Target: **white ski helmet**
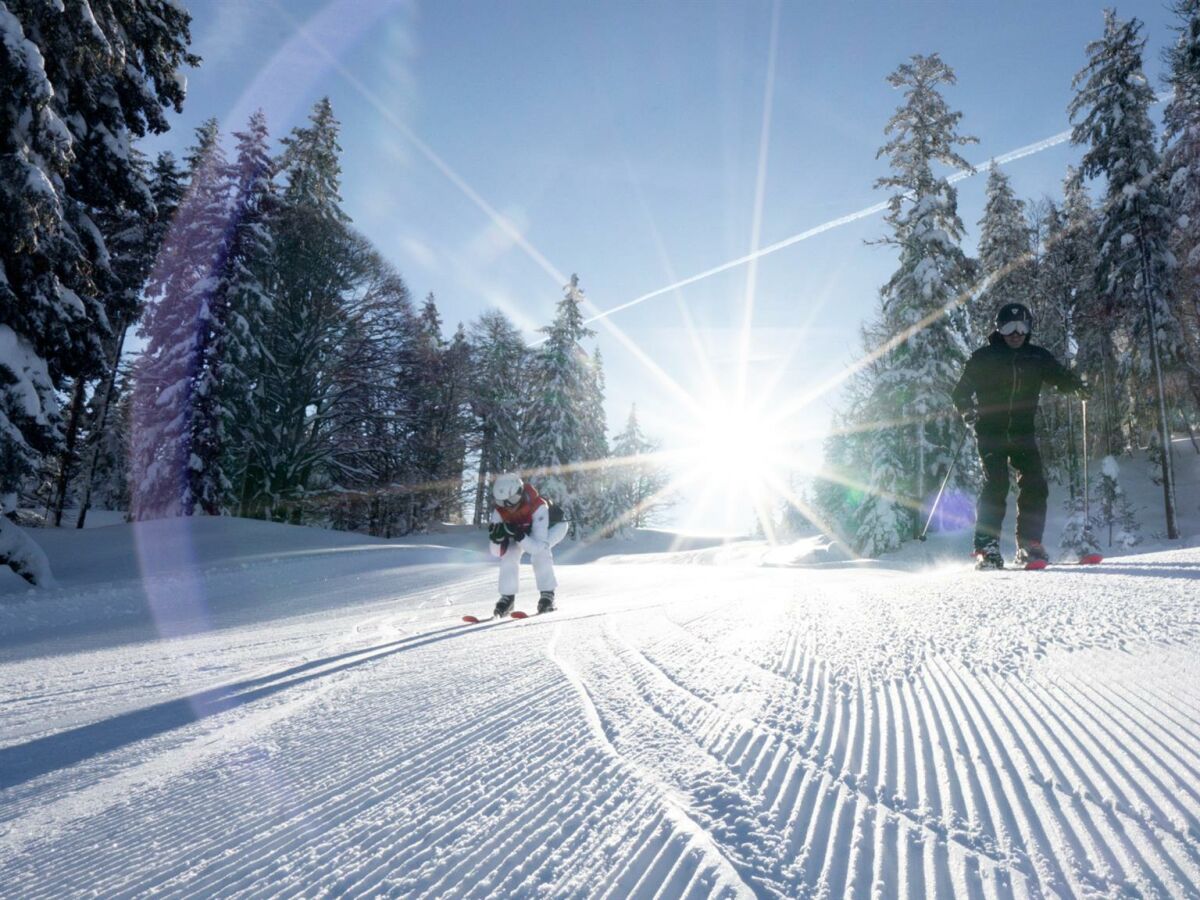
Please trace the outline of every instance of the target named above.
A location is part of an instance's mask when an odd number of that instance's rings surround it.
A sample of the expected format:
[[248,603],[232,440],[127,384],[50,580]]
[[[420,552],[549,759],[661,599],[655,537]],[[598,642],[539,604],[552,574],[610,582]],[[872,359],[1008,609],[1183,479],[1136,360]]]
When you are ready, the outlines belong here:
[[524,484],[520,476],[515,473],[504,473],[495,478],[492,490],[494,500],[497,505],[508,507],[516,506],[522,498]]

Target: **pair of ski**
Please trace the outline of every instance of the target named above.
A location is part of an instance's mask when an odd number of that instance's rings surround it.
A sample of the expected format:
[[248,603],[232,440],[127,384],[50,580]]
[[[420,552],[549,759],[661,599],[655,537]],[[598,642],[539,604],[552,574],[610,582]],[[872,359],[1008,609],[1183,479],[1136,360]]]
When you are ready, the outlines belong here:
[[[482,618],[471,615],[463,615],[462,622],[469,624],[477,624],[504,618],[519,619],[529,618],[531,614],[518,610],[513,610],[503,617],[499,617],[493,614],[492,616]],[[546,612],[554,611],[553,609],[546,610]],[[537,613],[534,615],[540,615],[544,613]]]
[[[1085,554],[1075,562],[1056,563],[1055,566],[1088,565],[1095,565],[1103,561],[1103,557],[1099,554]],[[1016,570],[1037,571],[1046,569],[1050,563],[1046,560],[1033,560],[1020,567]],[[986,566],[977,564],[976,569],[981,570],[1001,570],[1003,566]]]

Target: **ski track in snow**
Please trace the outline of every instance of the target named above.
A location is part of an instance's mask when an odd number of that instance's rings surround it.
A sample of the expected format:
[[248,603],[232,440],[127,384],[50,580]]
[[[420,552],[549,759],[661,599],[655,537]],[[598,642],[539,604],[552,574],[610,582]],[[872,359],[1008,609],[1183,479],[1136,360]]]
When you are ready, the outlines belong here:
[[[1179,550],[1117,560],[1092,569],[980,575],[955,566],[920,573],[649,564],[562,567],[559,612],[525,620],[460,627],[457,617],[492,605],[494,573],[449,565],[317,588],[336,598],[323,608],[314,596],[270,618],[216,613],[215,629],[163,641],[100,640],[35,658],[16,646],[0,658],[0,895],[26,898],[78,896],[703,897],[1198,896],[1200,880],[1200,550]],[[276,575],[249,569],[260,585]]]

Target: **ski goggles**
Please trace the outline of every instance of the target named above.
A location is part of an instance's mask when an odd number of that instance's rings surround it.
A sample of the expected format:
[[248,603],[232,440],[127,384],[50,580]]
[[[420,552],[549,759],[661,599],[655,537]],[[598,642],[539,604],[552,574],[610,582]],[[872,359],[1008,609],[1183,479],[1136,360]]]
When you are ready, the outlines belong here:
[[514,508],[520,505],[524,498],[524,490],[518,494],[504,499],[500,501],[500,505],[509,509]]
[[1008,336],[1015,333],[1025,335],[1029,334],[1031,329],[1029,323],[1023,320],[1012,320],[998,327],[998,332],[1003,336]]

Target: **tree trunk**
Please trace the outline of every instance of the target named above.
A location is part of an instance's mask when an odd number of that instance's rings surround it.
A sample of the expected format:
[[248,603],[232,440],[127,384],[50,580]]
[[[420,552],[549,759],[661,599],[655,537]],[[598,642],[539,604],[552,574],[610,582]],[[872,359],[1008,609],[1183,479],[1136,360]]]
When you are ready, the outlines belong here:
[[475,508],[473,524],[478,526],[484,523],[484,513],[486,506],[487,478],[491,474],[490,463],[493,450],[494,439],[489,426],[485,426],[483,439],[480,450],[480,458],[476,489]]
[[1068,400],[1067,414],[1068,442],[1069,495],[1072,502],[1072,510],[1078,495],[1078,482],[1079,478],[1078,461],[1076,446],[1075,428],[1072,402]]
[[[1102,382],[1104,421],[1105,455],[1113,455],[1112,443],[1114,411],[1109,374],[1111,350],[1111,346],[1107,335],[1105,335],[1101,357],[1102,367]],[[1092,451],[1085,445],[1084,450],[1085,456]]]
[[114,390],[127,329],[127,325],[121,325],[117,333],[114,356],[111,361],[105,384],[100,395],[99,407],[95,424],[92,431],[92,451],[83,485],[83,495],[76,524],[76,529],[82,529],[89,509],[94,477],[101,445],[107,422],[108,412]]
[[1164,382],[1157,339],[1156,327],[1149,276],[1150,272],[1147,244],[1139,221],[1139,234],[1142,261],[1143,291],[1147,319],[1148,333],[1156,384],[1159,418],[1161,468],[1163,481],[1164,505],[1168,539],[1175,540],[1179,535],[1176,519],[1176,508],[1169,422],[1167,411]]
[[64,448],[59,460],[59,470],[53,502],[53,526],[60,528],[72,470],[76,456],[75,449],[84,400],[85,381],[82,376],[75,380],[72,397]]
[[925,501],[925,427],[923,422],[918,422],[915,427],[918,454],[916,502],[916,514],[912,516],[913,522],[913,538],[919,538],[922,525],[922,516],[920,512],[923,508]]

